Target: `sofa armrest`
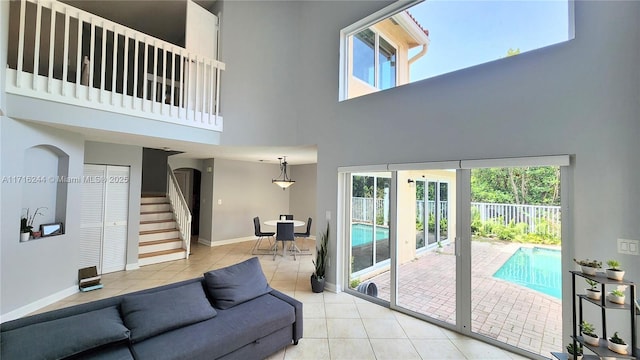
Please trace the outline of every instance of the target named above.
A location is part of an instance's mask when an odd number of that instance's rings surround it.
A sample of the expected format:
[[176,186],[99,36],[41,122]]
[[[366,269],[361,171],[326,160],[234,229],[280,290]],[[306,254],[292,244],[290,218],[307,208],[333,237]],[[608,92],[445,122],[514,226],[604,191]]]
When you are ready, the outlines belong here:
[[303,335],[303,312],[302,303],[296,299],[289,296],[277,290],[273,289],[270,294],[279,299],[288,303],[294,307],[295,311],[295,322],[293,325],[293,331],[292,338],[295,344],[297,344],[299,339],[301,339]]

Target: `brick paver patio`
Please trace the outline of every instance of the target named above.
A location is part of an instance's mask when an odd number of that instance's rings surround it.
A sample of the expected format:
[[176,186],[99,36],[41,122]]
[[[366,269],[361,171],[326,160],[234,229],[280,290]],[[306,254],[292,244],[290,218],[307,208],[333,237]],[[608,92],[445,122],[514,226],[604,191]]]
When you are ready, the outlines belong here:
[[[472,241],[472,331],[520,348],[549,357],[551,351],[561,351],[563,347],[562,330],[561,301],[553,297],[531,289],[493,277],[493,275],[518,248],[527,245],[495,241]],[[453,254],[454,245],[450,244],[440,253],[433,251],[426,252],[414,260],[400,266],[398,304],[407,309],[428,315],[434,318],[451,323],[455,323],[455,272],[455,258]],[[390,280],[389,271],[369,279],[376,284],[379,298],[390,301]]]

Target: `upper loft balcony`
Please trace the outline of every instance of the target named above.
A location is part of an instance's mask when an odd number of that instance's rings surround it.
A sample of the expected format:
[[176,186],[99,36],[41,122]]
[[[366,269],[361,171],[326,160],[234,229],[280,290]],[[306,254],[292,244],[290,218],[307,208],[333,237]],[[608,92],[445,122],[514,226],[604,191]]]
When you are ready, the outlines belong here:
[[[208,27],[206,33],[198,29],[186,30],[184,48],[55,0],[15,0],[10,3],[9,44],[6,72],[6,93],[33,99],[44,100],[114,113],[221,132],[223,128],[222,117],[219,112],[220,76],[226,65],[215,59],[217,52],[218,24],[217,17],[190,1],[186,1],[187,14],[204,11],[209,20],[192,22]],[[196,44],[203,39],[202,33],[206,34],[206,46]],[[153,16],[154,8],[149,8],[149,16]],[[193,34],[190,41],[189,32]]]

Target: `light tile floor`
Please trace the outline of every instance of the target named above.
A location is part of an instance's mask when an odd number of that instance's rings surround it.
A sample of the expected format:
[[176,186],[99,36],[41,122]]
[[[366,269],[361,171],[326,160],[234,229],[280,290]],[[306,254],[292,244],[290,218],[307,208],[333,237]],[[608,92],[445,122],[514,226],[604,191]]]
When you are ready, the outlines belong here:
[[[278,256],[274,262],[272,255],[259,255],[264,272],[271,286],[303,302],[304,320],[304,336],[296,346],[291,345],[270,357],[269,360],[310,359],[461,359],[522,359],[526,358],[434,325],[372,303],[345,293],[326,292],[318,294],[311,292],[309,278],[314,268],[309,255],[298,256],[296,261],[291,257]],[[38,312],[56,309],[200,276],[207,271],[231,265],[252,257],[251,252],[253,241],[214,247],[208,247],[194,243],[190,259],[145,266],[137,270],[117,272],[103,275],[104,288],[93,292],[75,294],[45,308]],[[315,243],[311,241],[298,240],[300,248],[313,248]]]

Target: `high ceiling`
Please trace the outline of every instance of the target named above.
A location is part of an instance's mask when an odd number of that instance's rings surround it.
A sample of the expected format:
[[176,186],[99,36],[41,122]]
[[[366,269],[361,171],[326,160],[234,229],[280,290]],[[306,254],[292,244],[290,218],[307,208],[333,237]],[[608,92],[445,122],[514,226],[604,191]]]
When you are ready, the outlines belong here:
[[[184,41],[186,10],[186,0],[60,0],[60,1],[118,23],[180,46],[184,46]],[[115,133],[91,129],[72,128],[67,130],[82,133],[87,140],[127,144],[183,152],[176,157],[185,157],[201,159],[210,158],[219,158],[254,162],[258,161],[278,163],[278,157],[287,156],[287,161],[292,165],[317,163],[317,150],[315,146],[257,147],[246,147],[207,145],[140,136],[129,134]],[[210,11],[216,0],[193,0]]]

